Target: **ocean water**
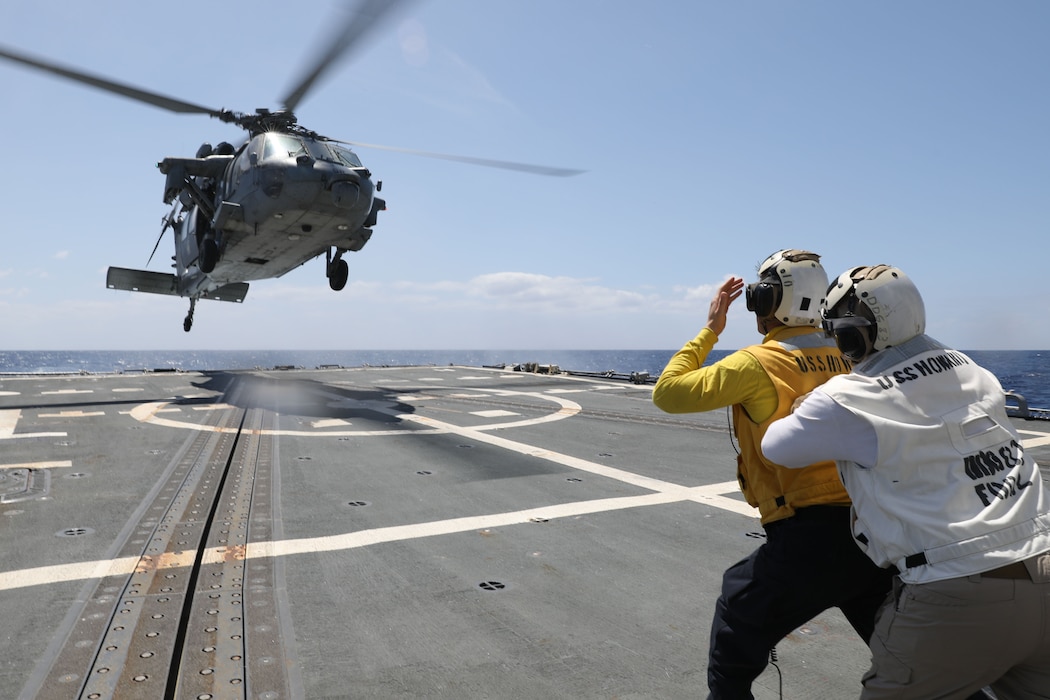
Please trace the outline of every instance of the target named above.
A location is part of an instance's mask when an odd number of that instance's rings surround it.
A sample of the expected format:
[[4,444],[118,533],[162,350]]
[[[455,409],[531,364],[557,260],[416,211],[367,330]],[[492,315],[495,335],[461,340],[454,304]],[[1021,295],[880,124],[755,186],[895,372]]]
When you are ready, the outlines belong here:
[[[657,376],[677,349],[667,350],[364,350],[330,351],[278,350],[255,351],[0,351],[0,373],[101,373],[140,372],[146,370],[199,370],[269,368],[284,366],[312,368],[328,365],[348,367],[369,366],[449,365],[486,366],[532,363],[557,366],[564,370],[583,372],[647,373]],[[1005,390],[1023,395],[1030,407],[1050,408],[1050,350],[1036,351],[968,351],[968,356],[997,375]],[[716,350],[710,354],[709,362],[717,360],[729,352]]]

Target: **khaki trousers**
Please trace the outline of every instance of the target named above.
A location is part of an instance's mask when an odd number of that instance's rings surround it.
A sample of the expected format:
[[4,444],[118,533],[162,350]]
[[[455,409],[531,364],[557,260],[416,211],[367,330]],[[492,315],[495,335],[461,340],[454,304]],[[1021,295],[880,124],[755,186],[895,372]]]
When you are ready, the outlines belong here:
[[1035,583],[1027,578],[994,578],[984,574],[924,584],[898,584],[880,612],[871,642],[872,666],[863,679],[862,700],[929,700],[967,698],[981,688],[991,686],[999,700],[1050,699],[1050,582]]

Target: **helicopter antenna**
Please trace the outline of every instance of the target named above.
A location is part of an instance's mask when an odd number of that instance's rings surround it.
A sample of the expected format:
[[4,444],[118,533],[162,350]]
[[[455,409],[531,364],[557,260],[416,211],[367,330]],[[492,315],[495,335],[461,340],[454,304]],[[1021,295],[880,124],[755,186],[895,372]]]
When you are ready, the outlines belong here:
[[354,12],[349,14],[347,21],[335,35],[325,51],[321,53],[310,70],[306,72],[294,88],[282,102],[286,111],[293,112],[315,83],[336,61],[342,57],[385,18],[390,16],[393,10],[406,4],[412,0],[362,0]]
[[173,210],[162,218],[162,229],[160,234],[151,253],[147,262],[147,267],[152,260],[166,231],[169,227],[174,229],[173,218],[174,220],[175,211]]

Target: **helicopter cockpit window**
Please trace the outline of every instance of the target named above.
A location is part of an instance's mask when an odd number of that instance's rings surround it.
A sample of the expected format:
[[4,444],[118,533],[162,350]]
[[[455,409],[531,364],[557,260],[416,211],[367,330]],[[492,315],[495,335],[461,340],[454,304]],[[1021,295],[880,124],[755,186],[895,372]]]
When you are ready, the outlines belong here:
[[334,156],[337,161],[353,168],[359,168],[364,167],[363,164],[356,154],[350,150],[328,142],[327,146]]
[[266,137],[265,147],[263,155],[263,159],[276,158],[294,158],[307,152],[301,140],[293,135],[277,133],[268,133]]
[[343,148],[330,144],[330,147],[339,159],[351,167],[363,167],[363,164],[356,154],[348,149]]

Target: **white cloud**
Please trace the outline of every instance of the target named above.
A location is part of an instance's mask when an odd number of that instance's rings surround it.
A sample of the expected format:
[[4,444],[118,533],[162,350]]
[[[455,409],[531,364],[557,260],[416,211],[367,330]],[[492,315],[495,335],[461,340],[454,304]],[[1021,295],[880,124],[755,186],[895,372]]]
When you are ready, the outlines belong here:
[[[377,282],[354,281],[338,294],[322,284],[275,280],[253,286],[244,304],[198,303],[192,333],[184,334],[181,323],[189,304],[182,298],[102,290],[96,298],[29,303],[20,299],[15,289],[0,289],[0,306],[19,347],[87,349],[108,347],[224,349],[311,348],[604,348],[676,348],[691,338],[705,323],[709,296],[719,284],[657,289],[650,286],[636,289],[604,284],[600,280],[517,271],[501,271],[459,280]],[[740,303],[731,310],[729,328],[719,346],[729,348],[755,341],[753,325]]]

